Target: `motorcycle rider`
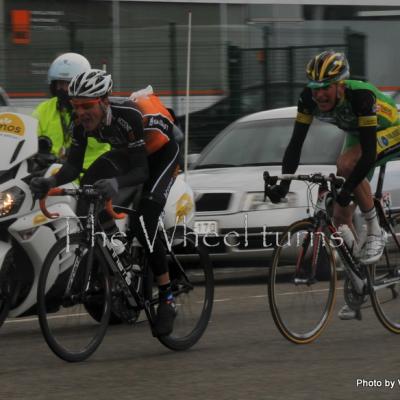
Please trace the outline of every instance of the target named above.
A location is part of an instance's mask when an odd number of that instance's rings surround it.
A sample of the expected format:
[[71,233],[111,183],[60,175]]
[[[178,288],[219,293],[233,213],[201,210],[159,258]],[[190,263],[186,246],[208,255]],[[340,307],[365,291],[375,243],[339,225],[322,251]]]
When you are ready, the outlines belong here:
[[[81,180],[81,184],[94,184],[105,199],[115,198],[121,188],[143,184],[143,193],[137,210],[143,225],[138,221],[136,225],[138,239],[147,251],[152,269],[158,283],[160,302],[155,323],[156,332],[161,336],[171,334],[176,313],[176,308],[172,292],[164,246],[158,237],[151,243],[157,232],[158,222],[177,172],[179,147],[174,140],[172,132],[173,128],[171,117],[168,113],[161,109],[146,121],[146,131],[143,127],[143,115],[136,104],[129,100],[113,101],[108,98],[112,88],[112,77],[102,70],[91,69],[76,76],[69,85],[69,94],[77,120],[73,129],[71,149],[66,162],[57,174],[49,178],[34,178],[31,182],[31,190],[36,193],[46,193],[51,187],[58,186],[75,179],[81,171],[88,138],[91,137],[103,143],[110,143],[113,149],[99,157],[88,169]],[[107,234],[114,234],[117,230],[115,222],[104,210],[98,218]]]
[[[51,98],[42,102],[37,106],[32,115],[38,119],[39,152],[44,147],[43,152],[51,151],[60,161],[66,160],[68,150],[71,144],[72,107],[69,101],[68,92],[68,86],[71,80],[74,76],[91,68],[89,61],[82,55],[75,53],[66,53],[57,57],[50,66],[47,76]],[[99,143],[93,138],[89,138],[83,168],[87,169],[92,162],[102,154],[110,149],[109,144]]]

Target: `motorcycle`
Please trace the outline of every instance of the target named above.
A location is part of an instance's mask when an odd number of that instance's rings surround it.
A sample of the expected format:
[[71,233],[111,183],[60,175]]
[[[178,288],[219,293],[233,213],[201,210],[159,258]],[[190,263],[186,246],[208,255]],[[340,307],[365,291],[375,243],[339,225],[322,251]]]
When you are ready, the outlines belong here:
[[[0,327],[7,317],[20,317],[35,314],[38,281],[42,265],[51,247],[66,234],[71,234],[80,230],[80,219],[75,215],[76,199],[70,196],[61,196],[49,197],[46,202],[49,212],[59,214],[55,219],[49,219],[40,211],[39,202],[35,201],[29,188],[30,179],[35,176],[51,176],[61,168],[61,164],[54,163],[43,167],[48,161],[38,154],[37,122],[35,118],[17,113],[0,113],[0,276]],[[166,230],[181,224],[192,227],[194,218],[194,206],[193,193],[182,177],[178,176],[172,187],[164,211],[164,226]],[[122,232],[129,225],[128,218],[117,222]],[[75,182],[62,186],[66,188],[76,188]]]
[[[0,114],[0,254],[0,326],[7,317],[18,317],[35,313],[37,284],[41,267],[49,250],[65,233],[67,217],[70,219],[69,224],[72,230],[78,230],[79,222],[75,215],[76,200],[71,197],[52,198],[48,204],[61,215],[58,219],[50,220],[43,215],[33,198],[28,184],[31,178],[42,174],[43,161],[38,156],[37,120],[32,117],[18,113],[8,112]],[[52,175],[60,168],[60,164],[52,164],[45,171],[46,176]]]

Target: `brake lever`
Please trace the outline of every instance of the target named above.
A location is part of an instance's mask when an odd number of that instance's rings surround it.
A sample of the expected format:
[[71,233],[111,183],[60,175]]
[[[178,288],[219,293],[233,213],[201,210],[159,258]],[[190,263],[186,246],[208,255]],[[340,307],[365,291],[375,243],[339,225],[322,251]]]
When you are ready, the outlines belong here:
[[269,192],[269,187],[274,185],[277,183],[278,179],[278,177],[277,176],[273,176],[271,177],[268,171],[264,171],[263,175],[264,183],[265,181],[264,188],[264,202],[265,202]]
[[36,202],[36,197],[34,194],[32,197],[32,204],[30,210],[31,211],[33,210]]
[[264,171],[263,175],[264,183],[264,197],[263,201],[265,202],[267,198],[268,194],[269,184],[271,177],[270,179],[270,175],[268,171]]
[[33,210],[35,206],[36,200],[40,200],[40,195],[37,193],[32,193],[32,205],[30,210],[32,211]]
[[263,201],[265,202],[267,198],[268,194],[268,191],[269,187],[267,183],[265,183],[264,188],[264,197]]

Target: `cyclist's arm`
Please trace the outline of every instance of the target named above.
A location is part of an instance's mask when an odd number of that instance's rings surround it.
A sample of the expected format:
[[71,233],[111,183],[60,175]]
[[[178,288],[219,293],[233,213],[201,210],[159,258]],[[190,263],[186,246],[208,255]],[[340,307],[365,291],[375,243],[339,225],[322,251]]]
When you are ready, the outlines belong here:
[[126,174],[116,177],[118,184],[120,188],[124,187],[135,186],[145,182],[149,176],[148,158],[144,142],[143,145],[137,148],[133,152],[131,148],[129,152],[130,156],[130,171]]
[[126,117],[130,124],[133,128],[133,130],[127,133],[127,150],[130,162],[130,168],[129,172],[123,175],[116,177],[119,187],[135,186],[145,182],[149,178],[148,158],[144,138],[144,132],[142,118],[140,112],[128,108]]
[[282,174],[291,174],[295,173],[299,164],[301,153],[302,147],[308,131],[309,125],[299,122],[296,120],[291,138],[288,146],[284,154],[282,165]]
[[316,106],[312,96],[311,89],[305,87],[301,93],[298,101],[296,121],[294,127],[291,139],[284,155],[282,168],[282,172],[290,174],[295,173],[299,164],[303,144],[308,132],[310,124],[312,123],[313,117],[313,111]]
[[374,165],[376,158],[376,146],[377,128],[376,101],[375,97],[371,91],[365,90],[358,90],[353,93],[352,106],[358,118],[358,129],[361,148],[362,153],[360,158],[356,164],[353,171],[347,179],[343,188],[349,192],[352,192],[367,175],[369,171]]

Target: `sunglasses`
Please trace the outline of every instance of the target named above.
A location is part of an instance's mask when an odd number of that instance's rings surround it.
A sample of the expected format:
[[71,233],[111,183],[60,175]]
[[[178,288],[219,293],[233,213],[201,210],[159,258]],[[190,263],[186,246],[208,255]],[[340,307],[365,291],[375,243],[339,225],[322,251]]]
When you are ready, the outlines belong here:
[[101,99],[97,98],[99,99],[81,100],[77,100],[71,99],[70,102],[73,108],[76,110],[80,109],[80,108],[84,110],[88,110],[92,109],[95,105],[100,103],[101,101]]

